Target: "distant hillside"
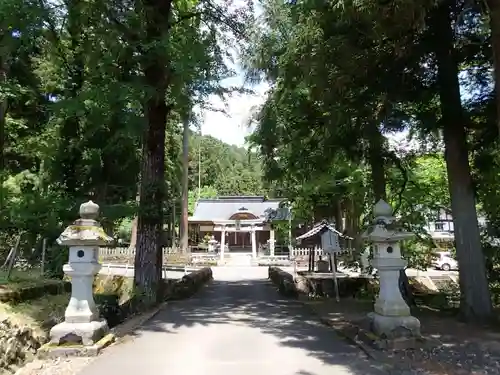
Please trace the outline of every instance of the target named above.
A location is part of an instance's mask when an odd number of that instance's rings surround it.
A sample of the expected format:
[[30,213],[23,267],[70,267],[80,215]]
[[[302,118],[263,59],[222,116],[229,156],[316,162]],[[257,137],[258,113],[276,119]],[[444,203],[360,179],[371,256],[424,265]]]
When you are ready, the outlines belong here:
[[243,148],[227,144],[211,136],[206,136],[193,133],[191,135],[189,149],[190,153],[189,170],[189,185],[191,192],[198,187],[198,164],[201,159],[201,187],[212,187],[218,195],[260,195],[265,194],[262,182],[262,175],[261,164],[256,155]]

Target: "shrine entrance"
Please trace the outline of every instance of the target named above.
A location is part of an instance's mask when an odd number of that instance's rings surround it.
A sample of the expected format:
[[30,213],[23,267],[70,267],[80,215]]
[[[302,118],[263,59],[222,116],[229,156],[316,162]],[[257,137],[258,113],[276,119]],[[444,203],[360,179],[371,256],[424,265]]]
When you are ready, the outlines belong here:
[[230,252],[252,252],[251,236],[251,232],[244,232],[236,230],[236,231],[227,233],[227,240],[228,248]]

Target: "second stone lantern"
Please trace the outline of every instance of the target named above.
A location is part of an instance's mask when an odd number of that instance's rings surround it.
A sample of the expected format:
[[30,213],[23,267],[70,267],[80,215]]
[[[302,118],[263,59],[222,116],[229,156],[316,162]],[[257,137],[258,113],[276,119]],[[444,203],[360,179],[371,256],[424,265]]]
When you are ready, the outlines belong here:
[[407,263],[401,256],[400,241],[414,237],[413,233],[401,230],[396,227],[391,205],[380,199],[373,208],[374,219],[373,223],[363,235],[364,239],[371,243],[373,250],[373,258],[370,264],[379,271],[380,283],[380,290],[374,306],[374,312],[369,315],[374,333],[385,338],[394,339],[402,337],[420,337],[420,321],[415,317],[411,316],[410,309],[403,298],[399,286],[399,278],[400,270],[405,268]]
[[65,320],[51,329],[50,333],[51,345],[74,344],[81,344],[85,346],[91,346],[101,339],[108,331],[108,326],[106,320],[100,317],[93,296],[93,281],[95,276],[101,268],[98,259],[99,247],[110,243],[113,239],[106,234],[96,219],[99,213],[99,206],[90,200],[80,206],[80,218],[71,225],[67,227],[57,240],[58,244],[62,246],[69,246],[69,262],[63,266],[63,272],[71,278],[72,291],[70,300],[65,312]]

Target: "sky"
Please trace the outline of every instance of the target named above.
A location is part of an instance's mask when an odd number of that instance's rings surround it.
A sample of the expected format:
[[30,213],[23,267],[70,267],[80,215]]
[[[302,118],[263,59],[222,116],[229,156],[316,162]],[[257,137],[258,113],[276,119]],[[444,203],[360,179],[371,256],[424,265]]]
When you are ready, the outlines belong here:
[[[210,106],[219,109],[225,109],[226,113],[211,111],[205,111],[201,125],[201,131],[203,135],[210,135],[226,143],[239,146],[245,145],[245,137],[252,131],[247,127],[248,120],[254,108],[262,104],[265,99],[265,94],[269,86],[265,82],[252,87],[246,87],[253,90],[255,94],[234,94],[226,99],[226,104],[217,96],[211,96],[209,100]],[[242,86],[244,81],[244,76],[240,69],[234,68],[239,73],[234,77],[222,81],[224,86]]]
[[[260,84],[252,87],[246,87],[253,90],[255,94],[235,94],[227,98],[225,103],[217,96],[210,97],[209,101],[210,107],[221,109],[225,109],[225,113],[214,111],[206,111],[202,117],[201,129],[202,135],[210,135],[228,144],[240,146],[245,146],[245,137],[250,134],[251,130],[248,126],[248,120],[254,110],[265,101],[266,96],[266,92],[269,88],[268,83],[264,82]],[[408,131],[404,131],[400,133],[387,135],[391,148],[401,148],[406,149],[415,147],[416,141],[408,141]],[[244,73],[237,69],[238,73],[235,77],[224,80],[223,84],[227,86],[239,86],[243,85],[244,79]]]
[[[218,109],[225,109],[225,114],[219,111],[205,111],[202,117],[201,128],[202,135],[210,135],[228,144],[240,146],[245,146],[245,137],[251,133],[251,129],[248,126],[248,120],[255,109],[265,101],[266,96],[266,92],[269,88],[268,83],[264,82],[251,87],[247,85],[246,88],[253,90],[254,94],[234,94],[226,99],[225,103],[218,96],[214,95],[209,98],[209,106]],[[226,61],[227,65],[236,72],[235,76],[220,82],[224,87],[242,87],[244,83],[244,73],[238,64]],[[215,0],[215,2],[225,6],[231,5],[231,9],[236,9],[246,7],[247,0],[233,0],[228,3],[224,0]],[[254,0],[254,16],[259,17],[262,11],[259,2]],[[236,46],[230,52],[235,62],[238,62],[238,46]]]

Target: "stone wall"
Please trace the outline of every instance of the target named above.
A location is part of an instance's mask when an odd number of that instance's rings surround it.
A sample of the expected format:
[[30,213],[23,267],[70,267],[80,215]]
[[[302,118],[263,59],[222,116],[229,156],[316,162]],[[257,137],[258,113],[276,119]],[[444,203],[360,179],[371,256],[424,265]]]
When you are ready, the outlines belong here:
[[[334,297],[334,289],[332,277],[319,278],[317,277],[312,278],[307,277],[307,273],[299,273],[294,279],[293,275],[277,267],[269,267],[268,272],[268,277],[282,295],[294,297],[301,295],[312,297]],[[338,278],[338,284],[340,297],[359,297],[366,295],[373,297],[378,292],[378,285],[375,280],[364,278]]]
[[284,296],[295,297],[298,295],[297,290],[295,286],[293,275],[277,267],[268,267],[268,277],[273,284],[278,288],[278,292]]
[[186,275],[181,279],[167,285],[164,294],[166,300],[176,300],[190,297],[200,289],[205,284],[213,279],[212,270],[208,267],[198,270],[194,271]]
[[[378,281],[372,278],[360,277],[339,277],[337,281],[339,297],[344,298],[373,298],[378,292]],[[334,284],[332,276],[319,277],[315,274],[312,278],[306,271],[298,275],[295,280],[296,286],[300,294],[317,297],[326,297],[333,298],[335,294]]]
[[[139,299],[134,298],[133,287],[133,279],[122,276],[104,276],[98,275],[95,280],[94,285],[94,297],[100,313],[108,322],[110,328],[120,324],[133,315],[141,312],[143,308]],[[204,268],[190,273],[177,280],[163,279],[160,292],[162,300],[178,300],[191,297],[194,294],[204,285],[212,279],[212,272],[211,268]]]

